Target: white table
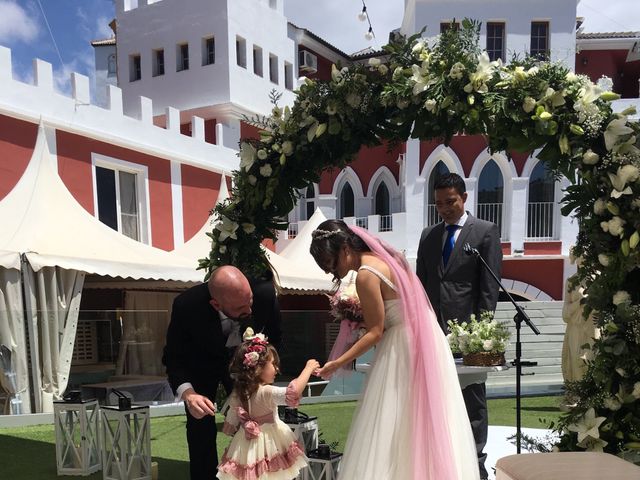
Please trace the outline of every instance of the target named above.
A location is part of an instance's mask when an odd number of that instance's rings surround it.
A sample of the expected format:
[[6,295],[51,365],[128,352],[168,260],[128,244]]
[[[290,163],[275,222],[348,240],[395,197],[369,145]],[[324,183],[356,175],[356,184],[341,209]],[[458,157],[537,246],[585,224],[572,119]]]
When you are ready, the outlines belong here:
[[[468,366],[462,364],[462,359],[455,359],[456,367],[457,372],[461,387],[463,389],[472,384],[479,383],[485,383],[489,372],[503,371],[509,369],[509,365],[491,366]],[[372,365],[368,363],[355,364],[355,371],[363,373],[367,373]]]

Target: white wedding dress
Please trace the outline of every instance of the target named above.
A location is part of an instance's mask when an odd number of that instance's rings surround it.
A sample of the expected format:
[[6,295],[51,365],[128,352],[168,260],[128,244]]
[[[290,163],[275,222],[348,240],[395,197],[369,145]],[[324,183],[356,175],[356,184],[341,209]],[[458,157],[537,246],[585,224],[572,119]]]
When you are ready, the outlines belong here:
[[[401,299],[385,301],[385,328],[381,341],[377,344],[361,397],[354,414],[338,476],[339,480],[412,480],[413,453],[421,451],[412,445],[412,428],[422,428],[413,422],[411,403],[411,381],[412,375],[407,332],[404,321]],[[458,464],[459,479],[473,480],[478,478],[477,459],[475,455],[475,448],[461,394],[456,392],[461,404],[462,418],[456,418],[449,426],[452,438],[461,451],[470,453],[464,459],[455,458],[450,460]],[[450,384],[444,388],[460,389],[452,356],[443,360],[453,364],[453,377]],[[395,290],[395,286],[381,273],[367,265],[359,268],[369,270]],[[448,480],[430,477],[426,480]],[[439,335],[446,341],[437,325]]]

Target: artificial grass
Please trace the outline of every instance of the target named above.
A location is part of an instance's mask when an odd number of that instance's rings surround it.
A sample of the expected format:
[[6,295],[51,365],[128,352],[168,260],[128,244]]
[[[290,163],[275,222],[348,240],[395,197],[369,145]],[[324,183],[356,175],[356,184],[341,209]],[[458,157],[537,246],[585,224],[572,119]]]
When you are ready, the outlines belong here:
[[[16,480],[57,480],[55,460],[55,437],[53,424],[38,426],[0,429],[0,452],[1,478]],[[153,460],[158,462],[159,475],[160,479],[180,480],[189,478],[188,469],[188,455],[185,432],[185,416],[151,418],[151,448]],[[341,451],[344,447],[356,402],[325,403],[324,404],[302,405],[299,409],[311,416],[317,416],[321,436],[328,443],[338,442],[337,450]],[[522,399],[522,427],[547,428],[550,421],[557,419],[561,412],[558,407],[561,397],[530,397]],[[515,398],[489,400],[489,416],[491,425],[515,426]],[[219,455],[229,443],[229,437],[219,433],[218,438]],[[102,478],[101,471],[85,478],[93,480]],[[220,430],[223,417],[218,416]]]

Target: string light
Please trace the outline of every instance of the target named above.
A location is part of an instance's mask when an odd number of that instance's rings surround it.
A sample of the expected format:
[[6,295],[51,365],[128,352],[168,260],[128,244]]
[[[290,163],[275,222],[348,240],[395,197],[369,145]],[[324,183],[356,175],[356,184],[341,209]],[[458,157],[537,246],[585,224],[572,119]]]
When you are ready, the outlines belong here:
[[364,0],[362,0],[363,7],[361,11],[358,15],[358,19],[361,21],[367,21],[369,25],[368,31],[366,32],[365,37],[366,40],[369,41],[373,40],[375,37],[369,15],[367,11],[367,7]]

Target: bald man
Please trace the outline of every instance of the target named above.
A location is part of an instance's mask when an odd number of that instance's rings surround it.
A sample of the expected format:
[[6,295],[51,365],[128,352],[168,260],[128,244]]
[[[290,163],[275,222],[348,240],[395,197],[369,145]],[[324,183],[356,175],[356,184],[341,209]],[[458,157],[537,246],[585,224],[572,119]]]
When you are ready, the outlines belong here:
[[[212,479],[216,477],[218,461],[217,453],[214,402],[218,387],[221,382],[228,394],[232,388],[232,383],[228,373],[229,357],[228,339],[222,327],[222,319],[229,319],[242,325],[251,324],[256,331],[263,331],[279,340],[279,327],[280,315],[274,288],[264,288],[264,282],[250,282],[236,267],[224,266],[215,270],[207,283],[193,287],[179,295],[174,301],[163,356],[169,382],[177,398],[184,401],[187,418],[186,429],[190,460],[191,480]],[[252,320],[252,309],[254,298],[252,287],[256,292],[256,305],[259,309]]]

